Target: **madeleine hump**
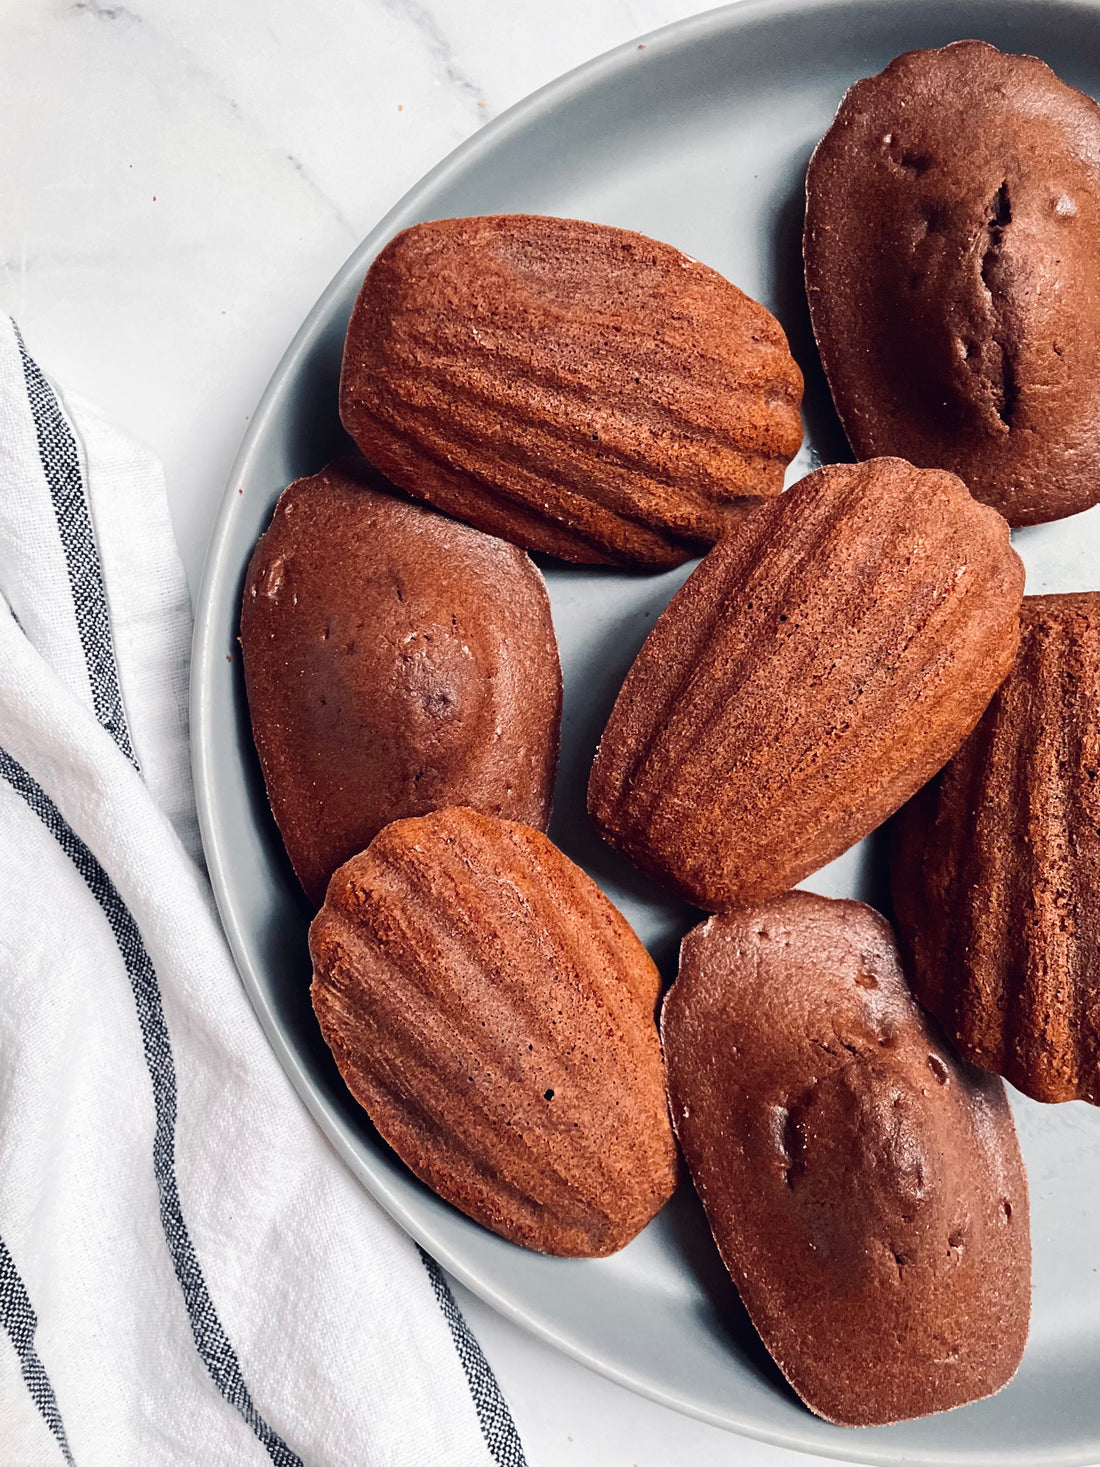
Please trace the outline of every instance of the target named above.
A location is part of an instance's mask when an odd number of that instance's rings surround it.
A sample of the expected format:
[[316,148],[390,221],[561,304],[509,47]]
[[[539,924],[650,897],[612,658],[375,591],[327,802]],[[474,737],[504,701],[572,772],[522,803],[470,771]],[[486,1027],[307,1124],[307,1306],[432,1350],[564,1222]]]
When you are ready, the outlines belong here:
[[345,347],[340,393],[341,421],[368,459],[410,494],[523,547],[578,562],[658,568],[675,565],[706,548],[762,498],[781,493],[785,466],[800,447],[802,379],[777,320],[718,273],[672,247],[627,230],[560,218],[504,215],[420,223],[393,238],[371,265],[352,313]]
[[880,1425],[942,1411],[998,1392],[1015,1374],[1027,1339],[1030,1311],[1030,1238],[1027,1181],[1002,1082],[958,1062],[943,1045],[905,984],[889,924],[864,904],[795,892],[763,905],[711,918],[684,939],[679,975],[664,1003],[662,1026],[674,1126],[721,1255],[756,1328],[786,1378],[812,1412],[842,1426]]
[[1016,526],[1069,516],[1100,502],[1100,107],[1033,57],[1002,53],[985,42],[972,40],[906,54],[850,89],[808,166],[804,250],[807,289],[813,325],[839,416],[857,457],[891,454],[958,473],[978,499],[999,509]]
[[822,468],[758,511],[707,555],[658,619],[623,684],[598,750],[589,785],[589,809],[606,840],[685,898],[710,911],[768,898],[787,890],[877,827],[946,762],[978,720],[1015,657],[1024,572],[1001,515],[975,502],[955,476],[890,459]]
[[286,488],[248,566],[241,619],[241,645],[252,730],[274,816],[295,872],[315,907],[320,905],[331,873],[392,820],[459,803],[544,827],[548,821],[557,765],[561,701],[561,674],[546,589],[541,574],[520,550],[399,496],[364,464],[346,459]]
[[1045,1103],[1079,1099],[1100,1105],[1100,592],[1028,597],[1023,601],[1021,643],[1016,664],[976,729],[947,767],[902,809],[892,828],[892,894],[909,976],[919,1000],[935,1014],[960,1053],[979,1067],[1002,1074],[1029,1096]]
[[514,1243],[559,1256],[602,1257],[626,1245],[673,1193],[677,1170],[655,1014],[660,983],[655,966],[629,926],[589,877],[537,830],[462,808],[393,823],[333,876],[323,908],[310,927],[314,1010],[344,1080],[386,1142],[422,1181],[470,1217]]

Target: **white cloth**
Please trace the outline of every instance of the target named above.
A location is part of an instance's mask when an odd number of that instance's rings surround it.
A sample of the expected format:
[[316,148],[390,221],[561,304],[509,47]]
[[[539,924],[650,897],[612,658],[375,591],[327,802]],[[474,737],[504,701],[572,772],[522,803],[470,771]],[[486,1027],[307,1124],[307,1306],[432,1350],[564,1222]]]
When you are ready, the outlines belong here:
[[522,1467],[523,1453],[502,1397],[435,1264],[425,1259],[343,1167],[292,1091],[254,1017],[225,944],[199,858],[185,732],[190,610],[158,464],[81,402],[64,402],[27,355],[13,323],[1,321],[0,342],[0,1467],[208,1467],[435,1467]]

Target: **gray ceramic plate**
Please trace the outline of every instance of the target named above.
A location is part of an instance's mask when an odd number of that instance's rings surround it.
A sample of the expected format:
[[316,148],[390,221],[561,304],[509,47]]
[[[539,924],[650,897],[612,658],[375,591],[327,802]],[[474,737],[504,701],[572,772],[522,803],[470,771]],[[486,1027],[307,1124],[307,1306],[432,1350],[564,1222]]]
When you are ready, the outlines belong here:
[[[309,1010],[305,910],[270,818],[250,740],[235,639],[241,583],[248,556],[282,487],[346,447],[335,408],[343,332],[354,295],[372,256],[393,233],[419,219],[521,210],[580,217],[633,228],[670,242],[713,265],[777,313],[807,374],[807,446],[793,470],[846,455],[813,354],[800,282],[801,185],[807,159],[848,85],[904,50],[974,36],[1046,58],[1067,81],[1091,91],[1100,77],[1100,3],[749,0],[678,24],[597,60],[526,100],[459,149],[410,193],[357,250],[305,322],[271,381],[240,453],[210,547],[196,631],[193,682],[195,772],[205,849],[217,900],[243,979],[273,1045],[308,1106],[353,1171],[398,1221],[466,1284],[517,1322],[627,1386],[712,1422],[791,1448],[873,1463],[1072,1464],[1100,1462],[1100,1112],[1077,1104],[1048,1109],[1020,1099],[1015,1105],[1032,1186],[1035,1254],[1034,1316],[1027,1354],[1017,1378],[999,1397],[943,1416],[883,1429],[844,1432],[810,1416],[786,1388],[749,1327],[691,1196],[683,1194],[622,1254],[604,1261],[561,1261],[526,1253],[481,1230],[421,1187],[379,1141],[338,1078]],[[689,915],[602,847],[585,820],[583,791],[596,738],[633,653],[685,571],[646,577],[546,565],[567,686],[554,838],[604,885],[667,969]],[[1032,591],[1100,588],[1100,510],[1017,536]],[[878,896],[877,850],[869,841],[807,884],[828,894]]]

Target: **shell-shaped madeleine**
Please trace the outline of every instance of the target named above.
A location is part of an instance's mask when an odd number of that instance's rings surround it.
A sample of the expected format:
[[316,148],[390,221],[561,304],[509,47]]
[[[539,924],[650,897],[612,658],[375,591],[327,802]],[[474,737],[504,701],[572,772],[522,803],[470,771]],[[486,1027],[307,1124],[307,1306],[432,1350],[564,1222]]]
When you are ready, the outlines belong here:
[[709,545],[759,498],[781,492],[785,466],[799,448],[802,380],[777,320],[718,273],[666,244],[629,231],[568,219],[503,215],[421,223],[397,235],[372,263],[355,306],[346,339],[340,398],[342,421],[364,454],[403,489],[472,524],[523,546],[574,561],[658,567],[676,564]]
[[974,726],[1010,666],[1016,649],[1024,570],[1000,515],[975,502],[955,476],[885,459],[822,468],[749,517],[741,529],[710,552],[660,616],[624,682],[602,739],[589,784],[589,807],[606,840],[689,900],[711,911],[769,898],[794,885],[874,829],[942,766]]
[[798,893],[712,918],[684,939],[678,978],[664,1001],[662,1028],[674,1125],[718,1247],[765,1344],[792,1386],[814,1412],[841,1425],[876,1425],[941,1411],[997,1392],[1015,1373],[1026,1341],[1030,1310],[1030,1239],[1026,1175],[1002,1084],[952,1057],[906,988],[889,924],[865,905]]
[[310,928],[314,1009],[343,1078],[378,1130],[413,1172],[449,1202],[501,1236],[532,1249],[565,1256],[601,1256],[619,1249],[643,1227],[671,1195],[677,1171],[654,1011],[660,985],[655,967],[630,927],[589,878],[538,831],[461,808],[392,824],[332,877],[325,904]]
[[836,406],[855,453],[862,458],[888,454],[958,473],[977,498],[999,509],[1015,526],[1054,520],[1100,501],[1100,107],[1034,57],[1004,54],[985,42],[971,40],[905,54],[851,88],[809,164],[804,248],[807,289],[813,325]]
[[548,822],[558,756],[562,678],[545,583],[527,556],[514,547],[392,493],[365,465],[347,459],[286,488],[248,566],[242,609],[241,642],[252,729],[274,816],[295,871],[314,904],[320,906],[330,874],[393,820],[460,803],[543,827]]
[[944,770],[900,812],[892,829],[892,879],[894,902],[911,980],[918,997],[938,1018],[962,1055],[983,1068],[1001,1074],[1037,1101],[1087,1100],[1100,1105],[1100,593],[1025,597],[1021,615],[1021,642],[1016,664],[974,732]]

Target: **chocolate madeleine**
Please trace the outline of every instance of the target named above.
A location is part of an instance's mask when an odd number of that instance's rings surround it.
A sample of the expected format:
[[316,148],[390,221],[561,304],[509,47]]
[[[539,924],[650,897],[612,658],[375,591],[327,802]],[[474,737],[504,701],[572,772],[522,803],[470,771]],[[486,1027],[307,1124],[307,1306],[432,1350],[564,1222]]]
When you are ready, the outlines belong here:
[[940,1021],[961,1055],[985,1069],[1000,1073],[1032,1098],[1047,1102],[1081,1099],[1100,1105],[1100,593],[1025,597],[1021,617],[1021,644],[1015,666],[974,732],[944,770],[900,812],[892,829],[892,885],[900,933],[914,991]]
[[850,89],[808,167],[805,248],[807,288],[813,324],[838,412],[857,457],[897,454],[919,465],[948,469],[960,475],[977,498],[999,509],[1016,526],[1072,515],[1100,501],[1100,108],[1034,57],[1004,54],[982,41],[961,41],[938,50],[910,51]]
[[314,1010],[345,1081],[382,1136],[419,1178],[468,1215],[507,1239],[539,1251],[566,1256],[601,1256],[622,1248],[670,1197],[676,1178],[676,1153],[665,1100],[664,1074],[654,1013],[660,984],[655,967],[629,926],[587,875],[536,830],[462,808],[393,823],[333,876],[323,908],[310,927]]
[[712,549],[659,618],[626,678],[601,741],[590,779],[589,808],[605,839],[687,899],[711,911],[775,896],[833,859],[887,818],[947,760],[976,723],[1015,656],[1024,573],[1001,516],[974,501],[956,477],[889,459],[822,468],[749,518],[741,530]]
[[718,1247],[753,1322],[784,1375],[813,1412],[843,1426],[878,1425],[941,1411],[996,1393],[1015,1374],[1027,1339],[1030,1305],[1030,1235],[1026,1177],[1002,1083],[958,1062],[943,1045],[905,986],[889,924],[867,906],[798,893],[707,920],[684,939],[679,976],[666,998],[661,1022],[674,1125]]
[[561,702],[561,676],[546,587],[538,570],[518,549],[381,488],[368,468],[348,459],[286,489],[248,567],[241,619],[241,643],[252,728],[271,806],[293,867],[310,899],[319,906],[331,873],[394,819],[460,803],[543,827],[548,822],[557,763]]
[[649,567],[671,566],[703,550],[760,498],[781,492],[785,467],[801,443],[801,377],[776,319],[715,271],[666,244],[608,226],[558,218],[503,215],[419,223],[395,237],[372,263],[355,306],[346,340],[340,395],[342,421],[364,454],[403,489],[472,524],[524,547],[573,561]]

